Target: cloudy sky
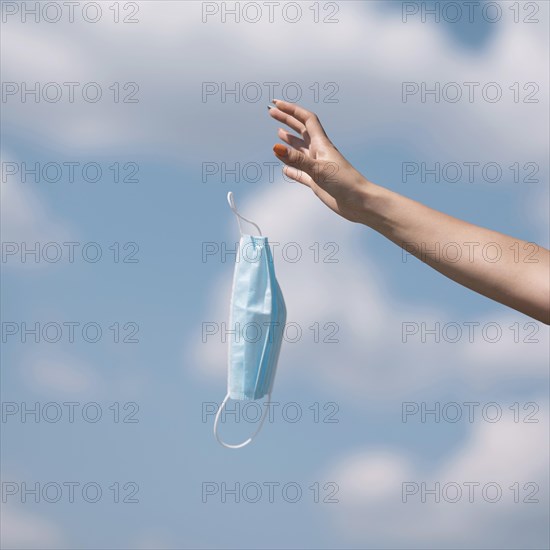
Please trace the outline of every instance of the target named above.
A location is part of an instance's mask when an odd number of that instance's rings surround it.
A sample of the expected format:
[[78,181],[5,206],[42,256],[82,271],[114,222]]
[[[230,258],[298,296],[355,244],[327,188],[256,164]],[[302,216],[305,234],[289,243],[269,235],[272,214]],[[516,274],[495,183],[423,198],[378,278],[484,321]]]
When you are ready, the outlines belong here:
[[[549,247],[548,3],[474,2],[469,9],[464,3],[369,1],[249,3],[161,0],[137,2],[60,3],[2,2],[1,68],[2,332],[2,546],[8,548],[548,548],[549,327],[456,285],[366,228],[336,217],[304,186],[285,180],[271,150],[278,128],[265,109],[273,97],[298,102],[317,113],[335,144],[368,179],[470,222]],[[259,438],[240,452],[221,448],[212,436],[213,412],[226,393],[227,323],[238,228],[225,198],[233,190],[240,211],[257,222],[273,244],[275,267],[289,313],[273,394],[276,405]],[[237,403],[221,429],[234,442],[252,432],[259,404]]]

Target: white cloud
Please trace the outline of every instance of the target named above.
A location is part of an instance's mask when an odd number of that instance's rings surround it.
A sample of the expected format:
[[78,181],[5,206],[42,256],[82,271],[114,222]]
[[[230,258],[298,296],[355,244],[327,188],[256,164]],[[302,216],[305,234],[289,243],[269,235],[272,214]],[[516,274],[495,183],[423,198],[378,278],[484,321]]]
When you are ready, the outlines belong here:
[[[465,444],[435,468],[421,468],[411,457],[405,458],[402,452],[374,449],[361,450],[344,457],[323,474],[322,478],[338,483],[340,502],[329,509],[346,543],[362,543],[365,547],[388,548],[545,548],[548,543],[545,518],[548,514],[548,410],[546,406],[539,416],[540,424],[515,423],[509,420],[493,424],[485,422],[475,425]],[[496,487],[488,483],[495,483],[503,492],[498,502],[488,502],[496,496]],[[439,502],[427,491],[436,489],[435,482],[439,483]],[[515,502],[515,492],[510,487],[519,482],[519,502]],[[523,502],[529,495],[539,503]],[[473,502],[469,502],[471,489]]]
[[[2,241],[25,242],[31,247],[37,241],[58,241],[68,240],[69,231],[66,225],[56,220],[51,212],[32,189],[32,181],[25,183],[18,182],[16,177],[12,176],[5,181],[0,183],[0,202],[2,210]],[[20,170],[20,163],[2,151],[2,163],[12,163]],[[33,265],[33,261],[24,265]],[[6,265],[10,265],[9,261]]]
[[[3,72],[5,81],[96,81],[105,86],[113,82],[135,81],[141,84],[140,104],[21,104],[10,100],[4,107],[6,123],[40,132],[49,142],[70,150],[103,150],[111,144],[150,147],[150,136],[154,134],[159,151],[185,162],[204,150],[205,139],[211,156],[239,150],[233,142],[218,138],[217,133],[237,116],[242,133],[257,129],[256,114],[270,98],[266,94],[258,105],[221,103],[218,98],[205,104],[201,100],[202,81],[227,82],[229,88],[236,82],[298,82],[302,87],[304,104],[312,105],[310,87],[314,82],[336,81],[340,88],[335,125],[344,120],[346,135],[360,139],[365,147],[389,137],[416,144],[423,152],[452,156],[460,145],[460,153],[496,160],[529,155],[528,161],[545,161],[548,142],[546,127],[548,108],[546,43],[548,37],[545,25],[515,24],[508,9],[495,29],[494,38],[484,53],[456,49],[445,33],[445,25],[423,24],[415,18],[404,25],[397,13],[391,18],[370,4],[349,2],[340,6],[339,24],[315,24],[309,9],[298,24],[285,23],[280,17],[272,24],[265,18],[258,24],[202,23],[199,2],[180,2],[140,3],[139,24],[84,24],[24,25],[8,22],[3,38],[9,55],[3,54]],[[493,105],[485,102],[424,105],[401,102],[401,81],[501,83],[506,99]],[[540,82],[539,105],[511,102],[510,84],[531,81]],[[296,35],[303,44],[314,44],[314,56],[308,48],[296,49]],[[548,5],[542,4],[539,16],[542,21],[548,14]],[[320,103],[319,108],[331,115],[333,106]]]
[[550,248],[550,237],[548,229],[550,218],[550,212],[548,206],[550,203],[550,192],[546,178],[546,174],[539,174],[540,187],[536,189],[532,190],[529,200],[524,205],[522,209],[521,215],[537,227],[536,243],[546,248]]
[[20,362],[20,369],[27,384],[32,390],[41,394],[67,396],[65,395],[83,396],[94,392],[95,397],[102,386],[97,374],[89,364],[74,354],[59,350],[43,350],[39,351],[29,352],[23,356]]
[[[31,350],[23,352],[16,360],[21,380],[30,391],[49,398],[60,399],[72,396],[96,401],[109,399],[118,400],[136,400],[145,395],[150,383],[150,375],[146,369],[136,367],[134,354],[111,350],[109,368],[99,368],[106,363],[100,358],[92,358],[85,350],[89,343],[84,346],[65,346],[60,343],[44,343],[34,344],[30,335],[30,343],[23,347],[36,346]],[[27,325],[27,330],[33,327]],[[40,326],[41,331],[45,325]]]
[[[74,241],[70,236],[73,232],[67,223],[59,219],[39,197],[32,187],[32,181],[24,183],[18,181],[16,176],[3,176],[0,187],[1,230],[3,246],[3,255],[5,246],[6,259],[2,259],[3,267],[32,268],[42,267],[49,264],[44,261],[36,261],[34,251],[42,255],[42,246],[47,243],[56,243],[60,249],[63,242]],[[22,165],[2,151],[1,157],[4,171],[6,162],[20,170]]]
[[53,549],[65,547],[64,537],[61,530],[53,523],[49,520],[34,514],[22,511],[10,505],[2,504],[1,517],[2,529],[0,530],[1,544],[2,548],[19,549],[24,549],[37,548],[44,549],[49,548]]

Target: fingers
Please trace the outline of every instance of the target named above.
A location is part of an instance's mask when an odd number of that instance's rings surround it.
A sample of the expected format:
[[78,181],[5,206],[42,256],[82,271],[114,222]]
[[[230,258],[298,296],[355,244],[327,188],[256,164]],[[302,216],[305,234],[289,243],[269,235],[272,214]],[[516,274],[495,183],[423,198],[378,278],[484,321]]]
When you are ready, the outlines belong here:
[[[324,187],[328,180],[334,176],[334,162],[322,162],[311,156],[316,157],[315,150],[311,150],[311,140],[315,139],[316,146],[322,150],[332,145],[325,132],[317,116],[313,113],[295,104],[279,100],[272,100],[276,107],[268,109],[271,116],[302,135],[302,139],[290,133],[283,128],[279,128],[278,135],[282,141],[286,142],[290,147],[280,144],[276,144],[273,149],[275,154],[284,164],[283,173],[290,178],[308,187],[326,204],[340,214],[337,202],[333,197]],[[325,177],[323,170],[328,173]]]
[[281,144],[276,144],[273,149],[278,159],[285,163],[287,165],[305,172],[310,176],[314,176],[316,164],[316,161],[302,152],[292,148],[289,148]]
[[308,174],[303,171],[293,167],[286,165],[283,169],[283,173],[288,177],[298,182],[311,188],[315,185],[312,179]]
[[[317,116],[313,113],[303,108],[296,104],[280,100],[273,100],[273,102],[277,108],[276,110],[270,109],[274,111],[273,116],[279,111],[288,117],[288,120],[292,121],[297,126],[301,126],[303,131],[304,127],[309,134],[311,138],[316,137],[323,137],[328,139],[326,134]],[[288,125],[302,134],[304,132],[288,124]]]
[[306,128],[305,125],[300,122],[292,116],[282,111],[277,108],[270,108],[269,111],[269,115],[273,118],[286,125],[301,135],[305,132]]
[[284,141],[288,144],[295,149],[299,150],[306,155],[307,150],[307,146],[304,140],[295,136],[292,134],[281,128],[279,128],[278,132],[278,136]]

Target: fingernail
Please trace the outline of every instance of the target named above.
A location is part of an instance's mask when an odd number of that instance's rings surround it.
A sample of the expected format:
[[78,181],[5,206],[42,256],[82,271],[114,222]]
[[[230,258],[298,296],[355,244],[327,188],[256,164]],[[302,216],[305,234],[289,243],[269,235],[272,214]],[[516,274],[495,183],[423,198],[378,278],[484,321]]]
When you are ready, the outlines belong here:
[[272,103],[276,104],[277,101],[281,101],[278,99],[274,99],[273,98]]
[[273,150],[277,156],[279,156],[283,157],[287,156],[288,152],[287,148],[281,144],[276,144],[273,148]]
[[268,110],[272,109],[275,107],[273,105],[269,105],[267,106]]

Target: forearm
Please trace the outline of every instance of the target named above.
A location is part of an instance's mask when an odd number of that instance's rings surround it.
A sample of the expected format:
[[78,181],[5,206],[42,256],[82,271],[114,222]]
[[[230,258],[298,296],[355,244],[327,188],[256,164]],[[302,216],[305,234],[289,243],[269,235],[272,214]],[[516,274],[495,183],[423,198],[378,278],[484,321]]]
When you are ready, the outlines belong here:
[[451,279],[477,292],[526,314],[546,324],[550,324],[550,276],[549,253],[547,249],[454,218],[372,183],[365,185],[362,223],[374,229],[421,260]]

